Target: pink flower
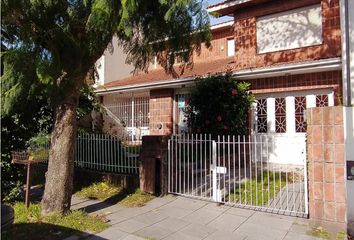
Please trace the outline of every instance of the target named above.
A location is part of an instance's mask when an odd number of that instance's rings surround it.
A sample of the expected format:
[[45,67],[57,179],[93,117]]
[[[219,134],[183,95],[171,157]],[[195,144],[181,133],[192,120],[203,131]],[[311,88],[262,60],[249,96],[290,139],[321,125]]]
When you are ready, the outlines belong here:
[[231,93],[233,94],[231,95],[235,95],[239,93],[238,92],[237,89],[233,89]]
[[201,129],[199,128],[197,128],[197,133],[200,133],[201,131]]
[[218,120],[216,121],[220,121],[218,122],[222,121],[222,116],[220,115],[218,115],[216,119]]
[[228,128],[228,126],[224,125],[223,127],[226,131]]
[[209,119],[208,121],[207,119],[205,122],[206,125],[209,125],[210,123]]

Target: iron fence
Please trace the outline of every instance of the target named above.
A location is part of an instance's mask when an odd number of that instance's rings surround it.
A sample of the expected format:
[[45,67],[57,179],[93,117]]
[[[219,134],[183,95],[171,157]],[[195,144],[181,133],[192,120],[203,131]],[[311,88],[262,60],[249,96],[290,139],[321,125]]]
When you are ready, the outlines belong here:
[[[238,206],[291,215],[302,216],[307,216],[308,212],[306,162],[306,153],[300,140],[303,136],[292,136],[264,134],[260,134],[245,136],[214,136],[203,134],[197,135],[173,135],[169,141],[168,170],[168,180],[169,192],[176,194]],[[294,162],[290,156],[280,155],[282,159],[275,159],[277,149],[275,145],[279,142],[283,143],[282,148],[287,146],[289,153],[295,149],[300,152],[297,156],[302,158]],[[284,152],[286,149],[277,150]],[[301,144],[297,148],[296,144]]]
[[[138,174],[141,145],[130,141],[126,141],[114,136],[102,134],[86,134],[80,133],[77,137],[75,149],[75,159],[74,161],[75,167],[101,172],[124,174]],[[46,143],[44,144],[37,144],[26,151],[27,155],[34,160],[42,160],[44,159],[49,160],[50,143]]]
[[128,174],[137,174],[139,167],[139,160],[141,145],[133,144],[128,141],[123,141],[119,138],[108,135],[100,134],[80,134],[77,138],[75,154],[75,166],[81,168],[105,172]]

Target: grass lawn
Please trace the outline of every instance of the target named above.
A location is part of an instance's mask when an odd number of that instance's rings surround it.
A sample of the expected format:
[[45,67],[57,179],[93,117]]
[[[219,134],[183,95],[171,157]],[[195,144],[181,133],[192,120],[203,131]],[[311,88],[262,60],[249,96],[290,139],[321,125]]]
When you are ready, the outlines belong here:
[[105,200],[114,196],[118,194],[122,191],[122,188],[120,188],[104,182],[95,182],[88,186],[84,187],[75,193],[75,196],[91,199]]
[[148,202],[155,198],[153,195],[141,192],[140,189],[136,189],[135,191],[129,194],[123,199],[120,202],[121,205],[128,207],[139,207],[143,206]]
[[97,182],[85,187],[75,193],[76,196],[91,199],[96,199],[105,201],[114,204],[118,203],[124,206],[129,207],[140,207],[144,205],[155,197],[152,195],[141,192],[140,189],[130,190],[125,189],[108,184],[104,182]]
[[[230,202],[234,202],[236,203],[240,202],[243,204],[247,204],[257,206],[263,206],[267,204],[269,200],[273,199],[280,190],[282,188],[286,185],[286,176],[284,172],[280,177],[280,172],[269,172],[269,177],[267,171],[263,171],[263,178],[261,173],[257,175],[257,180],[255,175],[252,179],[244,180],[246,181],[242,182],[240,188],[236,188],[232,193],[225,197],[227,201],[230,197]],[[261,189],[263,184],[263,190]],[[263,194],[263,200],[262,197],[262,192]],[[262,179],[264,180],[262,184]],[[289,182],[289,176],[288,179]]]
[[[310,235],[321,239],[328,239],[343,240],[347,239],[347,235],[344,231],[336,233],[336,234],[330,232],[326,229],[322,227],[316,227],[318,228],[313,228],[307,232],[309,236]],[[334,236],[336,237],[333,237]]]
[[13,206],[15,211],[15,219],[12,227],[4,231],[1,234],[2,239],[9,240],[15,239],[28,240],[36,239],[55,240],[63,239],[76,233],[85,232],[95,233],[103,230],[109,226],[101,217],[88,215],[87,213],[78,210],[72,211],[63,216],[58,214],[54,214],[47,216],[41,216],[41,208],[39,204],[31,204],[28,210],[23,203],[17,203]]

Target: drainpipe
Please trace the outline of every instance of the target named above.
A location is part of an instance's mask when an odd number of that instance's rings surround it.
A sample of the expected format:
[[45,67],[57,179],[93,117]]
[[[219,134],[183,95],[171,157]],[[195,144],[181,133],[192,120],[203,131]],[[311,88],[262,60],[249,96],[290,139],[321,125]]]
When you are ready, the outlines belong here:
[[345,106],[350,106],[353,104],[351,100],[351,77],[350,66],[351,62],[350,55],[350,47],[349,30],[350,32],[349,25],[349,5],[348,0],[343,0],[342,2],[344,5],[344,24],[341,26],[345,28],[341,30],[345,31],[343,32],[345,33],[341,35],[345,38],[344,39],[345,52],[341,53],[344,54],[345,58],[345,69],[345,75],[346,81],[342,83],[344,83],[346,92]]

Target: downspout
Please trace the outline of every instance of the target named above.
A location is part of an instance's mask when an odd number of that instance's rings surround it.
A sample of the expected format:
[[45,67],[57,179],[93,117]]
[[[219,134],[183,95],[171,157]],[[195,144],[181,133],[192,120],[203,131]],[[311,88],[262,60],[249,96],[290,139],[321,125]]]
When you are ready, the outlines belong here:
[[346,59],[345,57],[346,63],[346,89],[347,93],[346,95],[347,99],[346,102],[346,106],[350,106],[352,105],[351,98],[351,87],[350,60],[350,49],[349,30],[349,7],[348,0],[344,0],[344,14],[345,14],[344,18],[345,24],[344,23],[345,39],[345,51]]

